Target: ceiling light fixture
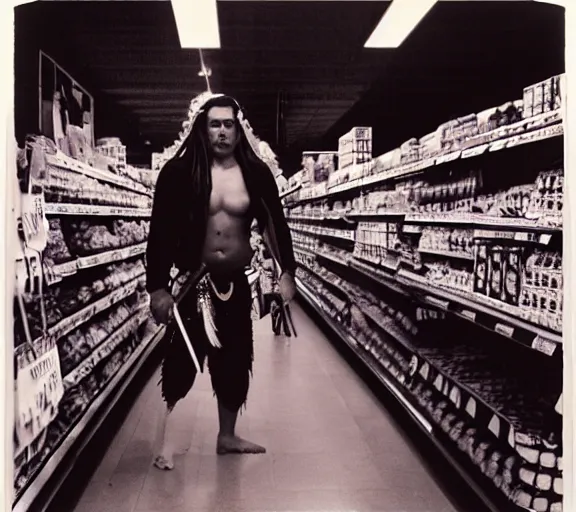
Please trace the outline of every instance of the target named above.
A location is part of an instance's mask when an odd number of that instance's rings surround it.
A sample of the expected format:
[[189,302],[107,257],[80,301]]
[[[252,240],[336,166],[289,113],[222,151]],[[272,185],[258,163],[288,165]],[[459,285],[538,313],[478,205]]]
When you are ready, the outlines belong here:
[[216,0],[171,0],[171,3],[177,27],[181,48],[186,49],[220,49],[220,40]]
[[437,2],[439,0],[393,0],[387,9],[379,23],[365,44],[364,48],[398,48],[408,36],[427,14]]

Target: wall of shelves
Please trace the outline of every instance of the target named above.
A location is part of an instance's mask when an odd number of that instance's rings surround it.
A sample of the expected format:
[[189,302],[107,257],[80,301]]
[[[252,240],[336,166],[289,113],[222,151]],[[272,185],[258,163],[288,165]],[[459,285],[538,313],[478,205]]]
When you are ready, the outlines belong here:
[[[468,116],[466,124],[446,123],[435,133],[362,164],[339,169],[322,182],[311,182],[286,198],[285,207],[293,233],[298,263],[298,288],[305,299],[404,405],[450,460],[468,475],[471,484],[494,511],[515,508],[545,512],[562,510],[563,482],[562,418],[560,405],[562,394],[562,290],[562,209],[564,196],[562,86],[539,114],[531,112],[524,100],[514,101],[516,115],[482,128],[479,115]],[[297,172],[290,185],[307,181]],[[545,83],[563,84],[563,77],[555,77]]]
[[[29,178],[37,209],[27,209],[29,192],[21,192],[20,217],[27,231],[45,239],[45,245],[38,253],[24,244],[17,262],[20,283],[14,302],[15,425],[14,430],[14,511],[45,510],[49,501],[38,502],[40,495],[53,496],[72,468],[71,460],[80,454],[138,370],[161,340],[164,330],[151,319],[145,287],[145,255],[154,182],[148,174],[135,171],[129,176],[120,176],[108,170],[95,168],[53,150],[50,142],[41,137],[29,137],[27,144],[28,158],[19,171],[21,184]],[[258,272],[252,269],[247,271],[254,298],[254,315],[259,316],[261,298],[258,293]],[[176,296],[185,276],[181,276],[173,285]],[[34,174],[31,163],[44,170],[41,174]]]

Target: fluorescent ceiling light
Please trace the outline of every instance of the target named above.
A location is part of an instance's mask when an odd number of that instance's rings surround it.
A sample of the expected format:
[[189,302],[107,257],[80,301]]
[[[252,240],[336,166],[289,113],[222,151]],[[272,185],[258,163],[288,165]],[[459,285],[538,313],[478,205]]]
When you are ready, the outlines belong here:
[[177,27],[181,48],[198,49],[220,49],[220,43],[219,30],[216,0],[171,0],[172,7]]
[[398,48],[402,43],[432,8],[436,4],[437,0],[393,0],[386,11],[383,17],[365,44],[365,48]]

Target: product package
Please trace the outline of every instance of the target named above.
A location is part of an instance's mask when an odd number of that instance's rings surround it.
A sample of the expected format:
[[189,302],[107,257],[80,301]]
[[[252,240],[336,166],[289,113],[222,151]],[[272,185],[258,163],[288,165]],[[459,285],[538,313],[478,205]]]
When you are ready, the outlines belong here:
[[303,174],[306,178],[306,181],[316,184],[327,182],[329,178],[335,171],[338,167],[338,154],[335,152],[304,152],[302,155],[302,164]]
[[372,127],[356,127],[340,138],[338,148],[339,168],[344,169],[349,166],[368,163],[372,160]]

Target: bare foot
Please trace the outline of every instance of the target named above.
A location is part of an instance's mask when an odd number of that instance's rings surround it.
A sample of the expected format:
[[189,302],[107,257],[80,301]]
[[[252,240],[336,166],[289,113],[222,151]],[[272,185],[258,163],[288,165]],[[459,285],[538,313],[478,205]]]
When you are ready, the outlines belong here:
[[174,469],[174,463],[172,459],[173,458],[169,458],[162,455],[158,455],[154,460],[153,464],[157,468],[161,470],[170,470]]
[[217,444],[217,454],[221,455],[230,454],[261,454],[266,453],[266,449],[263,447],[240,438],[236,436],[230,437],[219,436]]

